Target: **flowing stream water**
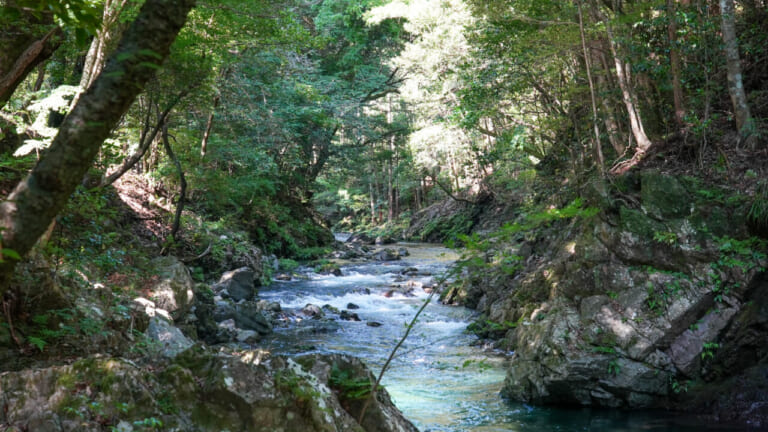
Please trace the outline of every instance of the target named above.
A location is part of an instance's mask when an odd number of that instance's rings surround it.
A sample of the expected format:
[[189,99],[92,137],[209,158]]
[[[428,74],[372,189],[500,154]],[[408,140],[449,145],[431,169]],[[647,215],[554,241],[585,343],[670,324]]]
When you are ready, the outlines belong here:
[[[697,420],[661,412],[629,412],[587,409],[553,409],[506,402],[499,395],[505,375],[505,365],[511,353],[500,353],[478,346],[477,339],[464,331],[474,316],[469,309],[442,305],[435,299],[428,305],[384,377],[383,382],[399,409],[422,431],[442,432],[553,431],[696,431],[716,429]],[[272,337],[265,342],[273,352],[287,354],[315,352],[349,354],[362,358],[377,375],[390,352],[405,332],[406,326],[429,294],[417,287],[410,296],[395,293],[385,296],[396,285],[411,281],[416,284],[429,284],[457,258],[452,251],[435,245],[417,244],[398,244],[408,249],[410,255],[399,261],[387,262],[352,263],[342,266],[343,276],[309,274],[308,279],[274,283],[261,289],[260,297],[279,302],[285,310],[297,312],[309,303],[319,306],[329,305],[340,310],[348,309],[359,316],[361,321],[320,322],[309,319],[276,329]],[[402,272],[415,268],[418,274],[403,277]],[[717,430],[737,430],[718,426]]]

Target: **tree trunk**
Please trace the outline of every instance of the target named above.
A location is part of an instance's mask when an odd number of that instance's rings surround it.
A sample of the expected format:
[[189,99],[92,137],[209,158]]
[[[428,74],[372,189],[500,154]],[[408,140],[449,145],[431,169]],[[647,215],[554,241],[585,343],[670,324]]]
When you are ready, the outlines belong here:
[[595,162],[601,175],[604,175],[604,161],[598,123],[598,115],[595,91],[595,86],[592,78],[591,65],[591,55],[587,48],[583,21],[582,4],[579,0],[578,6],[579,30],[585,62],[585,67],[587,75],[590,92],[593,120],[592,118],[594,138],[593,143],[593,147]]
[[[159,63],[168,56],[171,45],[185,22],[188,13],[194,5],[194,0],[146,0],[137,17],[120,42],[118,48],[110,58],[104,70],[80,99],[61,126],[48,151],[26,178],[19,183],[0,207],[0,224],[2,228],[2,248],[10,249],[22,256],[26,255],[66,203],[92,164],[102,144],[149,80],[155,73]],[[16,260],[6,259],[0,265],[0,295],[9,288]]]
[[[171,238],[176,239],[180,226],[181,215],[185,204],[187,184],[184,172],[180,162],[174,153],[170,144],[167,123],[164,123],[162,130],[162,141],[165,150],[175,167],[179,176],[180,182],[180,187],[179,196],[170,235]],[[168,252],[165,247],[162,252]]]
[[178,94],[169,104],[163,112],[159,113],[154,126],[150,125],[149,120],[152,110],[152,102],[149,103],[147,115],[145,118],[145,124],[140,136],[139,145],[138,149],[124,160],[122,165],[115,171],[106,177],[99,183],[98,187],[105,187],[112,184],[137,164],[145,154],[155,140],[163,126],[167,121],[169,114],[173,109],[188,93],[190,89],[185,89]]
[[113,47],[114,40],[119,37],[122,32],[123,26],[119,21],[120,15],[128,0],[106,0],[103,7],[102,23],[97,35],[93,40],[86,56],[80,83],[81,89],[87,89],[93,82],[95,78],[102,70],[106,61],[106,57]]
[[218,107],[220,100],[220,95],[217,94],[213,100],[213,105],[210,113],[207,119],[206,126],[201,142],[200,153],[202,158],[206,157],[208,144],[213,125],[214,117],[217,106]]
[[733,0],[720,0],[722,32],[727,63],[727,72],[728,88],[732,103],[737,127],[742,139],[753,149],[756,141],[754,120],[751,115],[744,88],[735,27],[735,12]]
[[[35,67],[52,55],[55,50],[61,45],[62,41],[61,37],[62,33],[60,28],[54,27],[39,39],[33,41],[16,57],[9,55],[3,55],[0,59],[0,94],[0,109],[4,106],[10,98],[18,86]],[[5,49],[5,44],[0,44],[0,49]]]
[[631,131],[636,143],[638,155],[644,154],[650,147],[651,143],[646,134],[644,128],[641,118],[637,110],[635,99],[630,82],[628,78],[628,71],[625,64],[619,56],[616,47],[616,40],[612,28],[608,19],[602,15],[597,5],[593,5],[593,9],[597,15],[601,18],[605,25],[606,32],[608,37],[608,43],[612,57],[613,57],[617,81],[622,94],[622,98],[628,114]]
[[[601,97],[600,100],[603,107],[605,126],[608,133],[608,138],[618,157],[622,156],[626,149],[625,141],[629,138],[624,134],[620,123],[617,119],[616,110],[612,98],[606,97]],[[605,73],[598,73],[596,77],[597,87],[602,89],[607,94],[612,93],[615,88],[615,84],[611,78],[611,70],[607,59],[604,52],[598,53],[598,59]],[[604,45],[608,45],[603,41],[600,42]],[[605,51],[609,51],[606,46]]]
[[[375,191],[375,184],[374,186],[375,181],[373,177],[371,177],[369,184],[370,209],[371,215],[371,223],[375,222],[376,218],[376,214]],[[374,170],[371,170],[373,176],[375,172]]]
[[676,9],[674,0],[667,0],[667,11],[669,23],[668,26],[668,33],[670,53],[670,67],[672,78],[673,96],[676,126],[680,129],[684,128],[685,119],[685,114],[684,99],[681,80],[681,64],[680,51],[678,47],[677,32],[677,20]]
[[45,80],[45,64],[42,63],[38,65],[37,70],[38,68],[38,73],[33,89],[34,93],[40,91]]

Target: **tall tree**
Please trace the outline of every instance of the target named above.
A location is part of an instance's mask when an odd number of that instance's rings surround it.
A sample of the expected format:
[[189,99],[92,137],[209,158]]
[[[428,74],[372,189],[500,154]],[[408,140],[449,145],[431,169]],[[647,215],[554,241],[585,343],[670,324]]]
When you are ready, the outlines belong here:
[[721,18],[721,26],[727,65],[728,88],[732,103],[737,127],[742,139],[748,145],[754,149],[756,142],[754,119],[752,117],[744,88],[735,23],[735,9],[733,0],[720,0]]
[[[83,95],[61,126],[48,151],[27,177],[19,183],[0,207],[0,223],[2,227],[2,248],[12,250],[22,256],[27,253],[64,205],[93,162],[101,145],[169,53],[171,45],[184,24],[188,13],[194,5],[195,0],[147,0],[134,21],[122,38],[116,50],[109,58],[103,71]],[[6,257],[0,265],[0,294],[9,288],[16,260]]]
[[667,0],[666,4],[668,20],[668,37],[670,65],[670,71],[672,78],[675,120],[678,128],[681,129],[684,125],[685,110],[684,103],[684,98],[681,79],[681,56],[677,34],[678,30],[677,21],[677,10],[675,0]]

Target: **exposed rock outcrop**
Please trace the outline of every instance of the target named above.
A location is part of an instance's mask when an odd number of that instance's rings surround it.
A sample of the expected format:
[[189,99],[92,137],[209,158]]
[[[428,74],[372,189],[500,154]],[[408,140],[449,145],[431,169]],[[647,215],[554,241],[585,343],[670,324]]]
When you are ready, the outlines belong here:
[[[536,240],[500,246],[517,255],[524,268],[510,277],[509,272],[484,270],[471,276],[472,283],[453,296],[482,311],[497,329],[506,329],[499,345],[514,352],[502,394],[515,400],[543,404],[560,404],[634,408],[683,406],[683,400],[696,398],[699,408],[712,403],[711,387],[736,378],[742,371],[764,365],[766,352],[757,341],[764,338],[768,313],[762,312],[760,299],[768,297],[764,273],[767,263],[763,244],[747,236],[744,223],[744,206],[701,198],[705,187],[689,179],[648,172],[637,178],[627,177],[609,194],[600,187],[587,188],[584,195],[602,208],[598,215],[540,227]],[[762,404],[767,397],[745,391],[755,403]]]
[[116,430],[141,430],[145,426],[171,431],[302,431],[313,432],[355,431],[382,432],[387,431],[410,432],[416,430],[392,404],[386,391],[379,390],[361,426],[356,420],[361,401],[345,391],[345,382],[372,381],[372,374],[357,360],[342,356],[307,356],[298,361],[280,357],[270,358],[263,352],[249,351],[236,356],[208,351],[201,347],[193,347],[178,355],[172,363],[142,367],[121,359],[87,358],[68,365],[0,374],[0,392],[3,396],[3,408],[0,412],[0,424],[13,430],[56,431],[101,431],[113,426]]

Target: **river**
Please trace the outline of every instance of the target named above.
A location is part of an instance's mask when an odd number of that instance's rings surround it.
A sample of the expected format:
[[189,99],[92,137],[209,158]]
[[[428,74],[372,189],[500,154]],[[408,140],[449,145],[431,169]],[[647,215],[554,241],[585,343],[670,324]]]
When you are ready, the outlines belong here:
[[[464,332],[474,313],[465,308],[440,305],[436,299],[428,305],[382,381],[398,407],[422,431],[440,432],[563,431],[670,431],[735,430],[723,427],[714,428],[693,419],[662,412],[633,412],[587,409],[559,409],[535,407],[503,401],[499,395],[505,375],[505,365],[511,353],[499,352],[480,346],[476,338]],[[297,312],[309,303],[319,306],[329,305],[340,310],[348,309],[349,305],[360,307],[349,311],[357,314],[362,321],[339,320],[321,323],[309,319],[283,327],[276,327],[273,336],[264,342],[273,353],[293,354],[314,352],[350,354],[362,358],[376,374],[403,333],[407,324],[429,295],[420,288],[414,289],[411,297],[397,293],[385,296],[395,286],[407,283],[428,285],[457,258],[453,251],[437,246],[422,244],[400,244],[396,247],[406,247],[410,255],[399,261],[344,264],[342,276],[309,274],[309,279],[274,283],[261,289],[260,298],[281,303],[284,310]],[[410,268],[411,276],[401,275]],[[339,317],[329,312],[328,317]]]

